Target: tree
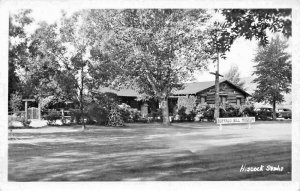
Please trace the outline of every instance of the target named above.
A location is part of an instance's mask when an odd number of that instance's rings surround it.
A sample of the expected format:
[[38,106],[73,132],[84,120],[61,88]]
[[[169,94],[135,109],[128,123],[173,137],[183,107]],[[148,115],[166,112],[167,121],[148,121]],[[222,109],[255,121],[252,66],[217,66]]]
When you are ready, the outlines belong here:
[[258,84],[257,88],[254,93],[253,97],[254,101],[270,103],[273,107],[273,119],[276,120],[276,104],[284,101],[283,93],[289,93],[291,90],[292,70],[291,61],[291,56],[287,53],[286,49],[288,46],[286,40],[282,40],[278,35],[274,38],[272,38],[270,44],[264,47],[260,46],[256,54],[254,61],[258,63],[255,67],[255,70],[253,74],[257,76],[253,81]]
[[[287,37],[291,37],[291,9],[223,9],[215,11],[220,12],[225,16],[225,23],[214,23],[215,30],[211,30],[212,34],[212,39],[210,42],[210,47],[213,47],[210,52],[213,54],[217,54],[217,62],[220,54],[220,58],[226,58],[225,52],[230,50],[231,46],[236,38],[242,36],[247,39],[251,40],[255,37],[263,46],[268,44],[268,40],[266,32],[268,30],[272,32],[281,32]],[[217,70],[216,74],[216,79],[215,112],[214,114],[216,119],[219,115],[219,75]]]
[[205,50],[204,45],[208,40],[208,34],[204,32],[204,25],[210,16],[203,10],[149,9],[140,9],[138,10],[121,10],[115,16],[113,25],[113,33],[107,45],[107,51],[110,52],[110,59],[119,65],[123,73],[122,78],[116,80],[129,83],[140,93],[158,100],[163,113],[163,125],[170,125],[169,118],[168,99],[173,90],[182,88],[183,83],[190,78],[195,70],[200,70],[206,67],[206,61],[211,57]]
[[240,76],[239,69],[237,65],[232,65],[234,66],[231,66],[228,72],[224,75],[224,79],[228,80],[229,81],[235,85],[241,88],[241,89],[245,89],[244,86],[245,82],[241,81]]
[[105,10],[101,11],[97,10],[86,10],[82,11],[76,12],[70,17],[67,17],[64,13],[61,22],[61,26],[60,30],[61,40],[64,45],[69,50],[67,55],[68,63],[66,67],[68,68],[68,73],[76,79],[74,83],[77,91],[77,98],[79,105],[83,127],[85,129],[84,115],[84,110],[87,105],[86,100],[92,100],[90,99],[86,99],[92,97],[92,91],[108,83],[107,83],[111,78],[115,78],[116,74],[112,63],[106,53],[102,51],[103,42],[107,39],[107,31],[109,31],[108,15],[106,13],[110,13],[110,10]]
[[254,38],[260,42],[260,45],[264,45],[268,44],[268,38],[266,32],[268,30],[273,33],[278,32],[282,33],[285,37],[289,38],[292,34],[291,29],[291,9],[223,9],[219,11],[225,16],[225,21],[226,26],[232,37],[236,38],[239,37],[244,37],[247,39],[251,40]]
[[9,68],[8,75],[9,73],[8,88],[8,96],[9,100],[11,99],[11,95],[15,93],[18,94],[20,93],[21,83],[20,79],[17,73],[18,68],[24,66],[27,62],[27,58],[28,54],[27,49],[28,36],[26,35],[25,28],[27,26],[34,21],[33,20],[33,19],[29,17],[29,15],[31,11],[29,10],[21,10],[17,12],[17,13],[9,15],[9,60],[8,66],[9,64]]

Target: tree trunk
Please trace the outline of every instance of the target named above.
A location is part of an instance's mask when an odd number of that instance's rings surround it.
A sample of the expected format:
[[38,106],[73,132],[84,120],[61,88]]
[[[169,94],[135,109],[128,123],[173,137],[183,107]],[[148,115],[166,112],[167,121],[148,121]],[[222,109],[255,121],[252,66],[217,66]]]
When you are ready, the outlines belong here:
[[82,125],[82,130],[85,130],[86,129],[83,112],[83,84],[84,86],[83,82],[84,78],[83,73],[83,66],[81,69],[81,81],[80,96],[80,109],[81,113]]
[[214,118],[216,122],[217,118],[219,118],[219,108],[220,104],[219,89],[219,52],[217,52],[218,59],[217,60],[217,68],[215,80],[215,105]]
[[273,120],[276,120],[276,101],[273,101],[272,105],[273,103]]
[[163,120],[163,125],[168,126],[170,126],[169,113],[168,100],[169,99],[165,98],[164,99],[160,101],[160,105],[162,110]]

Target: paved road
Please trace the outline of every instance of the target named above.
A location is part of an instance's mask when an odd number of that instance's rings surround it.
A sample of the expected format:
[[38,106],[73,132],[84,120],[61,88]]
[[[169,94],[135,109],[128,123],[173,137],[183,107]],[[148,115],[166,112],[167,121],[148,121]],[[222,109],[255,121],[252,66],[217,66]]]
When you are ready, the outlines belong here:
[[[169,128],[162,127],[158,124],[129,124],[123,128],[117,128],[90,126],[88,130],[82,132],[79,126],[65,128],[59,127],[54,127],[35,129],[14,130],[14,139],[9,140],[9,181],[98,181],[139,180],[291,180],[291,121],[271,122],[257,122],[251,129],[247,129],[247,125],[226,125],[221,132],[216,125],[209,123],[178,123]],[[240,172],[242,165],[249,167],[263,167],[263,171],[257,172]],[[267,165],[278,168],[284,167],[282,171],[267,171]]]

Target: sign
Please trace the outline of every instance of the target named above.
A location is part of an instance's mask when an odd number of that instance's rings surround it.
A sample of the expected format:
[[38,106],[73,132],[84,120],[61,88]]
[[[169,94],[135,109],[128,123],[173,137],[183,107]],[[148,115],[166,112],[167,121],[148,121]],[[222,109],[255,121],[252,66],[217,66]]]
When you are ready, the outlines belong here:
[[35,101],[35,99],[22,99],[22,101]]
[[241,117],[237,118],[217,118],[217,124],[221,125],[219,127],[220,130],[222,130],[222,124],[227,124],[242,123],[248,123],[248,128],[251,128],[250,124],[255,122],[255,117]]
[[255,121],[255,117],[242,117],[238,118],[217,118],[217,124],[225,124],[240,123],[254,123]]

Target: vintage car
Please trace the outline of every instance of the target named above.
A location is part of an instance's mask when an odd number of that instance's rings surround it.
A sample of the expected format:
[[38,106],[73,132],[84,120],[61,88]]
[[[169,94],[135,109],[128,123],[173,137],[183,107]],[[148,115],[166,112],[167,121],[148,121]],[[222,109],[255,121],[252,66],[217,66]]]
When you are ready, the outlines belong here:
[[278,111],[278,117],[286,119],[291,119],[292,117],[292,113],[291,109],[285,108],[278,108],[277,113]]
[[268,119],[272,119],[272,115],[273,109],[270,107],[262,107],[255,109],[256,115],[256,119],[266,120]]

